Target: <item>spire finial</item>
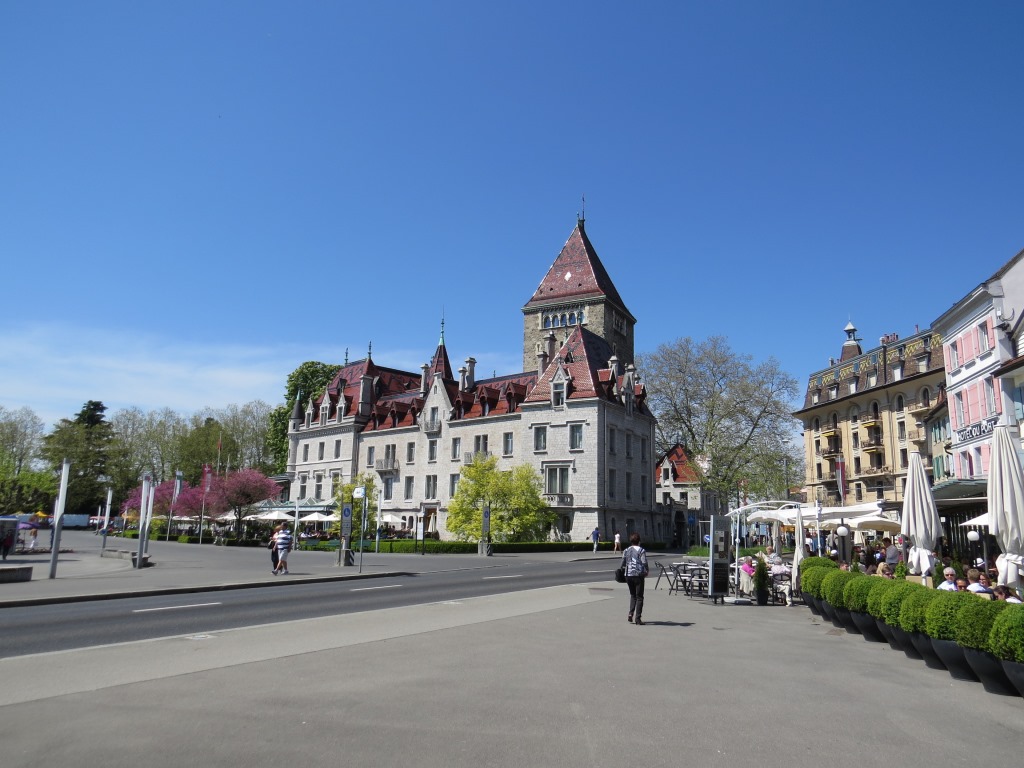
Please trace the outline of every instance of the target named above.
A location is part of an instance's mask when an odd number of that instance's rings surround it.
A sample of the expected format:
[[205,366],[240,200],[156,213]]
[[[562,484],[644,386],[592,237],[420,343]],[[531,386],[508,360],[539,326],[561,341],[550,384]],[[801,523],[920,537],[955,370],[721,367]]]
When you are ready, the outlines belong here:
[[581,195],[581,211],[578,215],[578,224],[581,228],[585,223],[585,193]]
[[350,348],[346,347],[345,352],[345,356],[344,360],[345,360],[344,364],[347,366],[349,363],[349,349]]
[[372,353],[372,339],[368,344],[368,352],[367,356],[368,360],[371,357]]
[[444,315],[444,309],[442,308],[441,326],[440,335],[439,345],[443,347],[445,343],[444,338],[444,328],[445,324]]

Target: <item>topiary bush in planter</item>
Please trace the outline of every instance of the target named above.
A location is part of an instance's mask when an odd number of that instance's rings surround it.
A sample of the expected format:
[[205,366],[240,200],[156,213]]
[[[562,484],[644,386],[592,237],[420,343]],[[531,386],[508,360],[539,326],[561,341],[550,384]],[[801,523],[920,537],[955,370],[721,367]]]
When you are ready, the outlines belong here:
[[821,587],[822,598],[826,600],[835,608],[848,608],[845,602],[844,593],[845,588],[850,581],[861,577],[860,574],[839,570],[829,571],[822,582]]
[[838,570],[838,563],[828,558],[816,556],[811,557],[806,557],[801,560],[799,566],[799,572],[801,576],[807,571],[816,567],[821,567],[834,569]]
[[1020,663],[1024,663],[1024,604],[1010,604],[1002,611],[998,615],[993,623],[989,638],[989,649],[999,659]]
[[934,595],[927,607],[924,617],[924,631],[930,638],[951,641],[956,640],[956,632],[958,624],[957,617],[960,610],[969,603],[979,603],[983,601],[970,592],[961,592],[937,590],[938,594]]
[[802,589],[813,597],[821,599],[821,586],[822,582],[826,576],[833,572],[833,569],[822,567],[812,568],[806,571],[801,570],[801,585]]
[[863,577],[850,580],[846,583],[844,590],[844,604],[851,612],[868,613],[868,598],[871,591],[877,584],[880,580],[865,576]]
[[991,653],[990,641],[991,630],[999,614],[1011,605],[1004,601],[976,599],[964,603],[956,613],[954,640],[963,647]]
[[915,585],[911,583],[879,578],[888,582],[890,586],[881,599],[882,620],[891,626],[896,627],[900,626],[899,618],[903,601],[914,589],[924,589],[919,585]]
[[884,621],[882,602],[884,598],[888,593],[896,584],[893,580],[882,578],[873,578],[873,582],[870,587],[867,600],[867,612],[877,619]]
[[901,601],[899,613],[899,625],[905,632],[926,634],[925,623],[925,615],[930,602],[935,599],[939,590],[931,590],[921,585],[905,582],[912,588]]

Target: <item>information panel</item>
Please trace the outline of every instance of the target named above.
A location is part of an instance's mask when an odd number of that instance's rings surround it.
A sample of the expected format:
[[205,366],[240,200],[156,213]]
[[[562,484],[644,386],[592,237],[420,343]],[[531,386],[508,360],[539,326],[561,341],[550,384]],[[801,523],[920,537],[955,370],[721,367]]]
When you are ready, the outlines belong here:
[[709,548],[709,581],[708,596],[714,598],[727,596],[729,587],[730,566],[730,551],[731,541],[730,537],[731,523],[729,516],[715,515],[710,518],[711,526]]

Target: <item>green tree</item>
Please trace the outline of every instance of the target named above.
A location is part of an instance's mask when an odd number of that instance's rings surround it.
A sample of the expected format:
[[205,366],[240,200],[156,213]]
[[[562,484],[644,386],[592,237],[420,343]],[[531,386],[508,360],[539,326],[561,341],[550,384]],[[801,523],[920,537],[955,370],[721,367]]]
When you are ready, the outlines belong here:
[[[338,516],[338,522],[331,525],[330,532],[336,535],[340,535],[340,515],[343,504],[352,503],[352,538],[358,538],[363,529],[362,525],[364,510],[367,516],[366,530],[369,534],[375,532],[378,518],[376,483],[376,474],[371,472],[359,475],[353,482],[341,485],[334,493],[334,499]],[[361,499],[353,499],[354,489],[361,486],[365,486],[365,496]]]
[[699,473],[702,486],[717,493],[721,499],[731,498],[742,481],[748,489],[756,484],[777,489],[786,485],[782,478],[764,480],[765,457],[778,475],[783,473],[781,458],[797,424],[790,414],[799,389],[796,380],[782,370],[774,357],[756,364],[750,356],[734,352],[724,337],[713,337],[699,342],[688,337],[660,346],[655,352],[637,357],[637,367],[647,384],[649,407],[658,420],[659,450],[665,451],[677,442],[687,447],[698,460],[693,466]]
[[106,501],[106,489],[109,482],[108,469],[113,432],[110,423],[105,420],[106,407],[99,401],[88,401],[73,420],[62,419],[44,440],[43,457],[59,479],[64,459],[70,460],[71,466],[64,512],[72,514],[93,514]]
[[0,514],[30,513],[50,509],[58,487],[50,471],[41,471],[40,453],[43,441],[43,422],[30,408],[22,408],[12,412],[0,406]]
[[326,388],[342,367],[338,365],[312,361],[307,361],[299,366],[287,377],[283,404],[272,410],[268,415],[269,433],[266,443],[268,455],[267,459],[276,473],[284,472],[287,466],[288,446],[288,424],[296,398],[301,391],[303,408],[310,397],[319,396]]
[[544,539],[557,517],[544,501],[541,492],[541,478],[530,465],[519,465],[508,471],[497,470],[497,456],[484,457],[477,455],[472,463],[463,467],[456,493],[448,508],[447,530],[461,540],[479,540],[482,532],[482,509],[489,504],[491,515],[490,531],[492,538],[501,541],[528,541]]

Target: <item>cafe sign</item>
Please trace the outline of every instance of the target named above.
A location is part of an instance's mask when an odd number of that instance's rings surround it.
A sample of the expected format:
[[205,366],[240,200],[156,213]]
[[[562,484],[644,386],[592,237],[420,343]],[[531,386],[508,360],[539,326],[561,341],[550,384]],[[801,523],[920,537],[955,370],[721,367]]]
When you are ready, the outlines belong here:
[[985,419],[980,422],[973,424],[961,429],[956,429],[957,442],[962,443],[991,433],[999,418],[998,416],[994,416]]

